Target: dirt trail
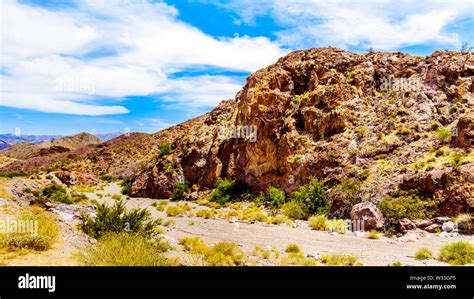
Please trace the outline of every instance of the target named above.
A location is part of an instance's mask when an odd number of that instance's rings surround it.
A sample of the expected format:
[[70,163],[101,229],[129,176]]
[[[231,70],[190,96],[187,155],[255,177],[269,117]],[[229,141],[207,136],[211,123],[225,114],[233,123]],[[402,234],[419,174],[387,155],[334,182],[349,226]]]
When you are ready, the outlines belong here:
[[[425,261],[417,261],[413,256],[420,247],[426,247],[432,250],[436,257],[440,247],[444,244],[461,240],[474,242],[473,236],[461,235],[457,237],[440,237],[434,234],[427,234],[427,236],[411,242],[402,242],[395,239],[383,237],[377,240],[368,239],[364,237],[357,237],[352,231],[343,235],[339,234],[332,234],[328,232],[311,230],[305,222],[301,222],[301,226],[295,228],[284,224],[278,225],[272,225],[261,223],[234,222],[222,219],[206,219],[198,217],[167,217],[166,213],[157,211],[151,204],[157,200],[145,198],[132,198],[126,201],[127,208],[142,207],[147,207],[155,218],[158,217],[167,220],[172,219],[176,224],[165,233],[169,237],[176,240],[188,236],[197,236],[209,243],[213,243],[224,240],[238,242],[249,254],[256,245],[263,246],[275,246],[282,252],[289,243],[298,243],[305,253],[316,256],[326,253],[334,253],[334,252],[355,254],[359,257],[359,261],[365,265],[375,265],[384,266],[399,260],[403,265],[448,265],[433,259]],[[112,184],[104,189],[105,193],[115,194],[119,193],[119,186]],[[99,201],[112,203],[114,200],[95,198]],[[196,207],[197,205],[190,203],[190,205]]]

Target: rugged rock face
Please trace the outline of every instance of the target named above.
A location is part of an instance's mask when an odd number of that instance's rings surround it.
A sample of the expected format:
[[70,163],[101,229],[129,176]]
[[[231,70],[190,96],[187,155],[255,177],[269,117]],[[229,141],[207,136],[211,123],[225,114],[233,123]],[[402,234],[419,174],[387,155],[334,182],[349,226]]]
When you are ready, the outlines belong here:
[[[333,205],[333,212],[348,213],[352,205],[366,201],[377,202],[396,190],[417,189],[430,199],[435,199],[440,202],[442,214],[452,215],[473,210],[473,179],[474,155],[472,151],[473,125],[474,58],[468,53],[437,51],[426,57],[416,57],[401,53],[381,53],[357,54],[333,48],[320,48],[293,52],[249,76],[245,85],[234,99],[223,102],[211,112],[154,134],[141,137],[101,149],[99,145],[87,153],[57,160],[55,167],[94,173],[133,177],[132,196],[167,198],[180,180],[185,180],[201,190],[214,187],[217,178],[234,178],[253,191],[262,191],[272,184],[288,193],[307,183],[309,176],[325,180]],[[172,151],[162,154],[159,148],[167,143]]]
[[[448,215],[472,209],[472,179],[469,174],[473,166],[472,142],[473,70],[467,67],[470,54],[438,51],[427,57],[415,57],[400,53],[376,53],[360,55],[332,48],[320,48],[294,52],[282,58],[276,63],[249,76],[246,84],[233,101],[224,102],[212,112],[184,125],[190,128],[170,139],[174,151],[168,157],[160,158],[147,169],[136,173],[132,193],[137,196],[168,197],[178,180],[186,180],[203,188],[212,187],[218,177],[232,177],[244,183],[254,191],[263,191],[271,184],[291,193],[307,181],[309,176],[327,180],[332,200],[340,202],[340,208],[355,201],[343,192],[336,192],[338,186],[347,182],[358,182],[355,202],[369,199],[376,202],[397,189],[415,188],[440,201]],[[457,167],[452,162],[455,154],[460,155]],[[429,179],[441,175],[441,181]]]

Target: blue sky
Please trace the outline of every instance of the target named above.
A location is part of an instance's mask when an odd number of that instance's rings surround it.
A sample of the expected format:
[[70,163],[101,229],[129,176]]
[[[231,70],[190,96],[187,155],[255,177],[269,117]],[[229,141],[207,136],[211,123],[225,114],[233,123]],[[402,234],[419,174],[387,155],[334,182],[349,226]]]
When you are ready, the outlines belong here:
[[5,0],[1,2],[0,121],[0,133],[13,133],[18,127],[22,134],[73,134],[83,131],[98,133],[133,131],[154,132],[208,111],[222,100],[232,98],[245,82],[248,74],[276,61],[280,57],[292,50],[330,45],[356,52],[364,52],[369,48],[382,51],[402,51],[417,55],[428,55],[437,49],[458,50],[464,41],[474,45],[473,1],[332,1],[177,0],[157,1],[106,0],[76,1]]

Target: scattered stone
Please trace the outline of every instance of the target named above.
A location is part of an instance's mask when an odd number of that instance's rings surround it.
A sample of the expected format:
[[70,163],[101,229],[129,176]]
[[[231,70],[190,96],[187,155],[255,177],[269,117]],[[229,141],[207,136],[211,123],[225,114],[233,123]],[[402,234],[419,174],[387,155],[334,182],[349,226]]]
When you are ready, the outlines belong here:
[[425,228],[425,231],[432,233],[436,233],[441,227],[441,225],[437,223],[435,223]]
[[445,232],[451,232],[455,230],[456,228],[456,224],[454,222],[450,221],[443,223],[442,227],[440,228]]
[[45,206],[47,209],[51,209],[56,208],[56,204],[50,202],[46,202],[45,205]]
[[361,238],[365,236],[365,232],[359,231],[355,231],[354,234],[356,237]]
[[400,232],[404,233],[410,230],[413,230],[417,228],[417,227],[414,222],[407,218],[403,218],[398,221],[399,229]]
[[442,224],[451,220],[451,218],[449,217],[438,217],[434,218],[434,221],[437,223]]
[[81,213],[77,212],[75,213],[74,214],[73,219],[77,220],[81,220],[82,218],[82,217]]
[[405,235],[397,239],[398,242],[414,242],[421,238],[421,235],[417,233],[414,231],[408,231]]
[[417,227],[421,228],[425,228],[435,223],[435,220],[433,219],[416,219],[418,220],[413,220],[413,222]]

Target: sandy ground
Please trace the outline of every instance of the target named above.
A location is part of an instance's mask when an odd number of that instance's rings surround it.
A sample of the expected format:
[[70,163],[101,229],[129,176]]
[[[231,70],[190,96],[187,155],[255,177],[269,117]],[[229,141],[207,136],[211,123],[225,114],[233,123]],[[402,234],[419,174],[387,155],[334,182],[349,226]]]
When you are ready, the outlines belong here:
[[[251,224],[242,221],[234,222],[222,219],[206,219],[198,217],[181,216],[177,217],[167,217],[166,213],[158,211],[151,205],[156,199],[140,198],[132,198],[125,201],[127,208],[142,207],[147,207],[153,216],[168,220],[173,220],[175,224],[166,233],[170,240],[175,241],[183,237],[196,236],[211,244],[221,241],[233,241],[240,244],[247,253],[251,253],[256,245],[263,247],[275,246],[282,252],[289,243],[296,243],[300,245],[304,253],[317,257],[326,253],[350,253],[359,257],[359,261],[365,265],[373,265],[384,266],[399,260],[403,265],[448,265],[433,259],[418,262],[413,256],[419,248],[424,247],[430,248],[436,257],[440,247],[444,244],[456,241],[474,241],[472,235],[461,235],[457,237],[440,237],[434,234],[426,234],[426,236],[414,241],[404,242],[396,239],[383,237],[377,240],[368,239],[364,237],[357,237],[352,231],[343,235],[321,231],[311,230],[305,221],[298,227],[291,227],[285,224],[273,225],[262,223]],[[115,184],[110,184],[101,193],[120,194],[120,188]],[[101,202],[113,203],[112,199],[105,198],[101,199],[91,193],[87,195]],[[194,208],[199,209],[197,205],[190,203]]]
[[[279,251],[283,252],[287,245],[293,243],[299,244],[304,253],[310,256],[317,257],[327,253],[345,253],[357,255],[361,264],[384,266],[399,260],[403,265],[448,265],[433,259],[422,261],[417,260],[413,257],[418,248],[425,247],[430,248],[436,257],[440,247],[444,244],[461,240],[474,242],[473,235],[462,235],[455,237],[440,237],[434,234],[428,234],[415,240],[406,242],[396,238],[381,237],[377,241],[349,232],[343,235],[329,232],[312,230],[305,221],[298,222],[296,227],[285,224],[273,225],[262,223],[249,223],[242,221],[219,219],[207,219],[189,216],[168,217],[165,212],[158,211],[152,204],[158,201],[154,199],[144,198],[132,198],[125,200],[126,208],[145,207],[152,213],[153,218],[161,218],[165,221],[173,219],[174,225],[166,227],[165,238],[175,246],[180,238],[194,236],[200,237],[209,244],[221,241],[232,241],[238,243],[250,257],[256,245],[265,248],[277,247]],[[5,259],[0,256],[0,262],[5,265],[78,265],[75,255],[80,247],[93,242],[76,227],[79,221],[72,218],[77,206],[73,205],[65,205],[52,212],[56,215],[61,230],[60,236],[51,249],[45,252],[34,253],[18,256],[13,259]],[[104,190],[86,193],[89,199],[112,204],[115,200],[106,195],[120,194],[120,186],[115,183],[104,186]],[[24,199],[20,200],[4,199],[0,198],[0,214],[5,214],[27,204]],[[279,263],[276,259],[265,260],[258,257],[252,257],[259,264],[270,265]],[[193,209],[192,213],[199,209],[208,208],[192,203],[188,203]],[[184,253],[178,250],[174,253],[179,257],[185,257]],[[105,195],[101,199],[97,193]]]

